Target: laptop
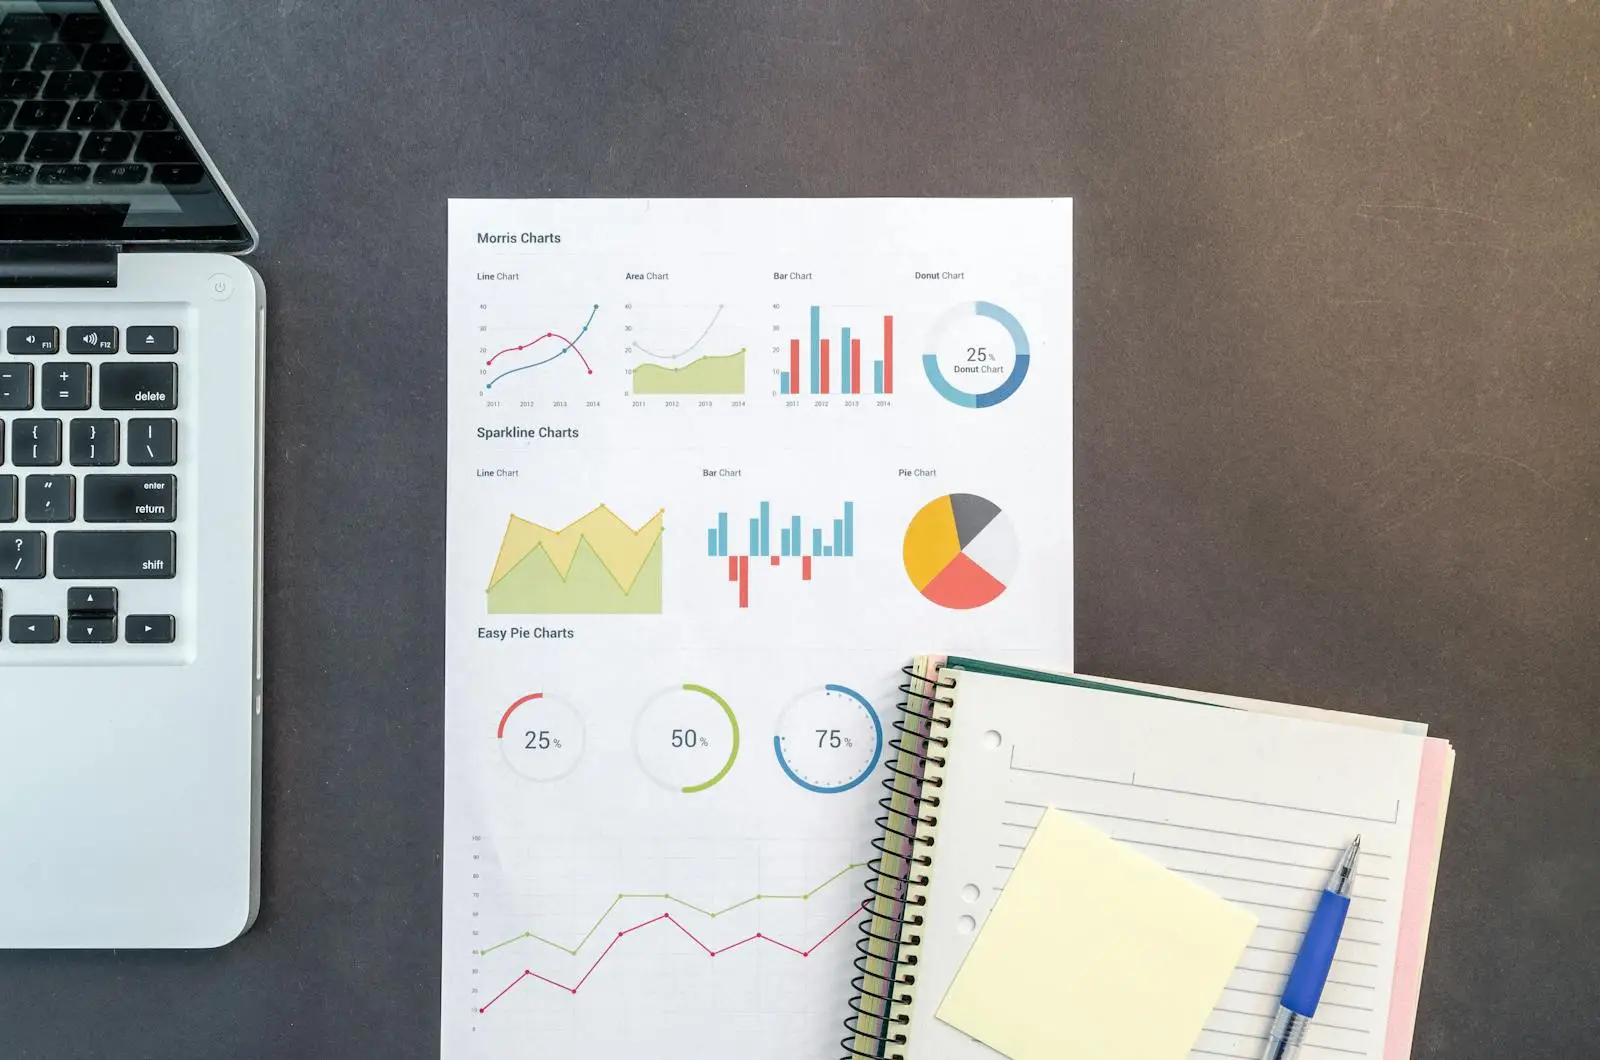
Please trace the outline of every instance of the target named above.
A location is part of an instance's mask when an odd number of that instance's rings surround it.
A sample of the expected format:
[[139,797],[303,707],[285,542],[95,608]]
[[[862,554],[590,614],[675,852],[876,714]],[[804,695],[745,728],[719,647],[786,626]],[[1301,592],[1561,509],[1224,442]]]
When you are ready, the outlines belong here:
[[87,0],[0,0],[0,948],[186,948],[224,945],[248,929],[258,908],[261,645],[260,633],[264,290],[258,275],[237,258],[255,245],[255,231],[110,3]]

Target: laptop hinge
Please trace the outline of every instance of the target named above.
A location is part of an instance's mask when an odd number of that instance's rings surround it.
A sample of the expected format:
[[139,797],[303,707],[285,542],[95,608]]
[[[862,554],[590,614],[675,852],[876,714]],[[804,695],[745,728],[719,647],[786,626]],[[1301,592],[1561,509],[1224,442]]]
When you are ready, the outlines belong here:
[[118,278],[117,260],[120,248],[116,245],[100,243],[66,244],[11,243],[0,245],[0,288],[41,288],[116,287]]

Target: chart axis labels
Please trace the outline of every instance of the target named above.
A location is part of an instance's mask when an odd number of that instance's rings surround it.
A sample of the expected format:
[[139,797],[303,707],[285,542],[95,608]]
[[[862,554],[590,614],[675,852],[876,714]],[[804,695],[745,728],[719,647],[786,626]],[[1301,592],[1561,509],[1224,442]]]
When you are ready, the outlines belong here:
[[980,607],[1001,596],[1013,578],[1020,558],[1020,544],[1011,521],[995,503],[975,494],[957,493],[940,496],[920,509],[907,526],[903,546],[903,561],[907,575],[918,592],[934,604],[950,609],[965,610]]

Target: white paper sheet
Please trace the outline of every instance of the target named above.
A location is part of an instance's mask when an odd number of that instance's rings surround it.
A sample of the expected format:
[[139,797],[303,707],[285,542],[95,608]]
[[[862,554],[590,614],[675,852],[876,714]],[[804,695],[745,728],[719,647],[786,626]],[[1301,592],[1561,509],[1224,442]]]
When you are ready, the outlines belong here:
[[[900,667],[917,651],[945,643],[1019,662],[1070,662],[1072,641],[1070,201],[902,200],[452,201],[450,206],[446,755],[442,1055],[452,1060],[550,1056],[813,1060],[838,1053],[879,788],[874,768],[893,721]],[[957,549],[939,536],[958,522]]]

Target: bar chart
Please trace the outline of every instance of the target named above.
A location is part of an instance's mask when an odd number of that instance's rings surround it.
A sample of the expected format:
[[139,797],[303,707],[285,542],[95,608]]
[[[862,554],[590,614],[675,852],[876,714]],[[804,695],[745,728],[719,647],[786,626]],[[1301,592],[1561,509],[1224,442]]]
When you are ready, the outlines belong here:
[[[779,372],[779,393],[793,395],[863,394],[888,395],[894,394],[894,316],[886,314],[881,317],[881,337],[876,322],[868,326],[869,342],[879,342],[880,356],[866,364],[861,331],[846,325],[838,328],[837,335],[823,333],[822,306],[812,304],[809,308],[809,330],[806,338],[791,337],[788,342],[788,368]],[[809,371],[804,391],[801,378]]]
[[[780,567],[787,561],[798,570],[801,582],[811,582],[817,561],[854,557],[854,501],[844,501],[839,516],[821,522],[807,523],[797,514],[775,522],[770,501],[760,501],[756,514],[748,518],[748,541],[742,534],[737,546],[732,541],[734,530],[729,512],[719,512],[715,524],[707,529],[707,558],[726,562],[727,582],[738,586],[738,607],[750,607],[750,570],[753,563],[759,569],[763,559],[768,567]],[[777,549],[773,548],[774,528],[777,532]]]

